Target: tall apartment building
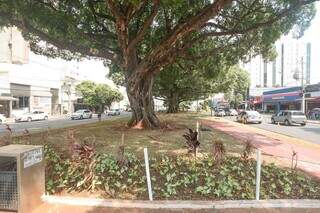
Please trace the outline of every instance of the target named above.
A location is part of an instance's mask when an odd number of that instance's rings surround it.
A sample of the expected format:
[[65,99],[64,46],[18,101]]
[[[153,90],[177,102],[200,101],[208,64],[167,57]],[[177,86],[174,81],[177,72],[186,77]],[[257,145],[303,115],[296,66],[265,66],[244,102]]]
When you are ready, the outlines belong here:
[[275,47],[276,45],[277,56],[275,60],[271,61],[267,61],[263,59],[261,55],[253,58],[247,63],[243,64],[243,68],[247,70],[250,74],[251,82],[250,90],[249,92],[251,96],[259,96],[265,91],[270,90],[273,88],[293,86],[301,86],[302,72],[303,72],[304,83],[310,84],[311,62],[311,43],[307,43],[285,36],[276,42]]

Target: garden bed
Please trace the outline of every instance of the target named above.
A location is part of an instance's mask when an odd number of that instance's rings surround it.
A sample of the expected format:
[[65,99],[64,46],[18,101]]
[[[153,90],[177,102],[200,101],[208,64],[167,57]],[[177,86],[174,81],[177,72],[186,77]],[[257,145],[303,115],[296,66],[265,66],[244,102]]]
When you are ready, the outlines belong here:
[[[255,170],[256,162],[252,159],[244,159],[240,157],[232,156],[225,156],[222,162],[218,163],[209,155],[202,155],[196,158],[185,155],[181,156],[161,156],[150,159],[150,169],[154,199],[159,200],[167,199],[172,200],[232,200],[255,199]],[[46,159],[47,163],[46,180],[46,190],[51,194],[64,194],[68,193],[75,194],[79,193],[83,196],[86,193],[90,196],[121,199],[131,199],[146,200],[148,197],[146,180],[143,160],[131,154],[125,154],[119,157],[107,154],[95,154],[88,162],[88,159],[73,159],[58,155],[53,149],[46,147]],[[320,199],[320,182],[312,179],[304,174],[294,170],[280,168],[272,164],[262,164],[260,199]]]

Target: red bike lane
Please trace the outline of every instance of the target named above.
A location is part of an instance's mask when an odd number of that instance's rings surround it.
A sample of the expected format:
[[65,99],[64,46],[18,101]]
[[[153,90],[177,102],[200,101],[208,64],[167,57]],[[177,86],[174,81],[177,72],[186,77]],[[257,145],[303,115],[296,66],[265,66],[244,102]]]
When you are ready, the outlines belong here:
[[254,147],[259,148],[262,152],[264,154],[280,158],[286,165],[290,165],[292,160],[292,153],[296,151],[298,158],[298,162],[297,167],[302,170],[320,179],[320,145],[315,144],[305,141],[276,133],[260,129],[219,118],[210,118],[202,121],[202,125],[203,124],[217,130],[225,133],[235,138],[240,142],[250,141]]

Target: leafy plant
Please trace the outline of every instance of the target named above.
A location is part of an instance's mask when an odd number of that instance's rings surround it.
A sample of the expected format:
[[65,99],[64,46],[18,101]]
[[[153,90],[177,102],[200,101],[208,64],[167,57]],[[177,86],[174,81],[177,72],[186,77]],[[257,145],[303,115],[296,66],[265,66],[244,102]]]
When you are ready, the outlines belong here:
[[226,153],[226,150],[224,145],[222,141],[218,140],[215,140],[213,144],[213,157],[215,161],[216,161],[218,165],[219,164],[221,163]]
[[12,143],[12,130],[8,124],[5,124],[6,127],[5,128],[6,132],[5,133],[1,138],[0,136],[0,146],[4,146],[8,145]]
[[[219,167],[214,166],[214,160],[212,156],[204,156],[196,161],[192,158],[184,156],[171,156],[165,155],[150,159],[150,170],[154,195],[156,199],[209,199],[213,200],[228,199],[254,199],[255,185],[255,167],[256,163],[254,159],[249,159],[245,162],[238,157],[230,156],[225,156]],[[57,193],[63,190],[68,191],[80,191],[89,190],[99,193],[106,197],[125,199],[147,199],[147,187],[144,166],[139,158],[132,154],[123,152],[128,162],[127,164],[119,164],[117,157],[109,154],[99,154],[95,153],[90,160],[89,164],[83,163],[86,161],[76,161],[67,156],[62,155],[57,152],[50,146],[45,145],[46,172],[46,190],[50,193]],[[320,182],[298,172],[293,173],[288,169],[279,168],[273,164],[263,164],[261,171],[261,198],[264,199],[298,199],[303,198],[316,199],[320,199]]]
[[182,136],[186,139],[185,143],[187,150],[188,148],[188,153],[193,153],[196,158],[197,152],[197,150],[200,145],[200,143],[197,139],[198,133],[197,131],[193,131],[193,130],[189,128],[187,133],[186,133]]
[[248,161],[249,158],[252,153],[253,153],[254,147],[251,142],[252,141],[248,140],[245,143],[245,147],[243,151],[242,150],[241,158],[246,161]]
[[22,134],[22,138],[21,136],[22,142],[25,144],[29,144],[27,145],[31,144],[31,135],[29,130],[27,129],[25,129]]

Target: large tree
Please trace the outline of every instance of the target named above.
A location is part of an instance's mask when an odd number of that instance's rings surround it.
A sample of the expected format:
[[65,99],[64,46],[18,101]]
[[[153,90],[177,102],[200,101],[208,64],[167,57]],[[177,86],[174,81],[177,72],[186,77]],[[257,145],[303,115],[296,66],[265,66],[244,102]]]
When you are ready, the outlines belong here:
[[192,62],[184,61],[186,62],[179,61],[179,62],[169,66],[162,71],[155,79],[154,92],[155,97],[164,101],[167,106],[167,113],[173,113],[178,112],[180,103],[187,101],[193,101],[206,98],[215,93],[226,93],[238,90],[238,84],[242,87],[248,88],[249,80],[247,72],[242,70],[237,66],[227,67],[210,63],[198,64],[200,63],[193,64]]
[[[259,53],[267,49],[284,33],[288,33],[290,29],[296,25],[298,34],[302,32],[307,27],[315,12],[313,3],[317,0],[169,0],[70,0],[66,1],[48,0],[0,0],[0,26],[6,26],[15,25],[21,29],[25,38],[29,39],[32,50],[37,53],[53,57],[63,57],[68,59],[76,57],[94,57],[104,59],[107,63],[111,63],[124,73],[128,98],[133,112],[131,126],[140,122],[147,127],[159,127],[159,121],[154,112],[153,105],[152,87],[154,78],[163,68],[173,63],[180,58],[189,58],[193,60],[206,57],[218,60],[222,57],[226,60],[236,61],[254,53]],[[202,49],[201,53],[190,51],[191,47],[196,44]]]

